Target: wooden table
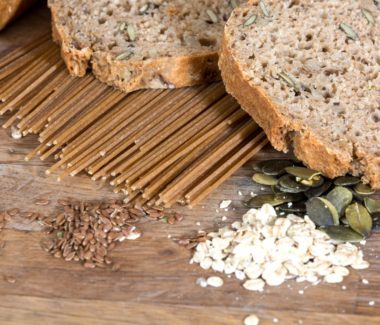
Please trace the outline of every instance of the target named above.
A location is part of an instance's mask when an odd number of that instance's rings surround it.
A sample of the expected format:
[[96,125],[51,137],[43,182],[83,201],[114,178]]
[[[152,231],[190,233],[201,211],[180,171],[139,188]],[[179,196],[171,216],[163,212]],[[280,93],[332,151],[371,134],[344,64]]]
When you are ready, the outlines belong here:
[[[257,314],[261,320],[260,324],[307,324],[380,324],[380,235],[375,233],[363,248],[371,266],[369,270],[352,271],[343,284],[311,286],[290,281],[279,287],[267,287],[264,293],[254,293],[244,290],[236,279],[224,277],[225,285],[220,288],[202,288],[195,283],[198,277],[206,277],[212,274],[195,265],[189,265],[190,253],[167,238],[195,233],[199,230],[210,230],[239,218],[247,210],[241,205],[251,192],[261,192],[260,188],[254,186],[250,180],[251,170],[248,164],[194,210],[177,208],[186,217],[181,223],[172,226],[158,222],[146,222],[141,225],[143,237],[136,241],[121,244],[112,254],[122,267],[120,271],[85,269],[78,264],[55,259],[41,250],[39,242],[43,236],[38,226],[16,217],[0,235],[7,242],[0,254],[0,324],[242,324],[245,316],[252,313]],[[58,198],[73,197],[88,200],[117,197],[107,184],[92,182],[84,175],[57,183],[54,176],[46,177],[44,171],[51,162],[42,162],[37,159],[25,163],[22,157],[38,144],[35,138],[29,137],[19,140],[12,140],[8,130],[0,129],[0,179],[1,184],[0,209],[19,208],[23,211],[40,211],[46,214],[54,210],[54,205],[39,208],[32,203],[39,197],[49,197],[53,204]],[[46,9],[39,8],[0,35],[0,55],[28,41],[32,34],[37,35],[49,29],[49,17]],[[269,147],[258,155],[257,160],[284,156]],[[222,199],[233,199],[232,207],[227,211],[216,212]],[[369,306],[369,301],[376,301],[374,306]],[[222,222],[222,216],[227,216],[227,221]],[[364,284],[361,279],[367,279],[369,284]],[[12,276],[17,282],[9,281]]]

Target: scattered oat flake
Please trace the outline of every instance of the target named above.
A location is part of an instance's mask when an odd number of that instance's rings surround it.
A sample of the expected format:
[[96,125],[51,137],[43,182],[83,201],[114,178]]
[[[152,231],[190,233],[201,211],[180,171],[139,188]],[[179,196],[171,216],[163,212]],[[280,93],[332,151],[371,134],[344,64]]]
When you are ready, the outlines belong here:
[[300,290],[297,292],[301,295],[305,294],[304,293],[304,290]]
[[228,208],[232,202],[232,200],[224,200],[220,203],[219,208],[224,209]]
[[370,282],[366,279],[362,279],[362,283],[366,285],[370,284],[368,283]]
[[369,303],[367,303],[371,306],[374,306],[375,305],[375,301],[369,301]]
[[342,290],[346,290],[347,288],[347,287],[343,285],[342,288]]
[[196,222],[196,226],[201,226],[201,223],[200,222]]
[[238,194],[239,196],[243,196],[243,194],[239,189]]
[[207,280],[205,278],[201,277],[196,280],[196,284],[204,288],[208,286]]
[[13,139],[18,140],[22,138],[22,133],[16,126],[12,126],[11,129],[11,135]]
[[222,219],[220,220],[225,221],[227,220],[227,217],[226,216],[222,216]]
[[216,287],[221,287],[224,283],[223,279],[217,276],[212,276],[207,279],[207,283],[209,286]]
[[248,316],[244,319],[244,325],[258,325],[259,323],[259,319],[256,315],[252,314]]
[[133,231],[129,233],[126,237],[127,240],[135,240],[141,237],[141,232],[135,231]]
[[276,323],[280,322],[279,321],[279,319],[277,318],[273,318],[273,322]]

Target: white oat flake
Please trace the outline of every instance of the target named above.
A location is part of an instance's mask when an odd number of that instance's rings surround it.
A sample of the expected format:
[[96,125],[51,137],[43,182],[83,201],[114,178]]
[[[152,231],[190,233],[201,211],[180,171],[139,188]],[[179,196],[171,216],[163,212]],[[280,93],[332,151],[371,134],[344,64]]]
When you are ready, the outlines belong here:
[[207,279],[207,283],[209,286],[216,287],[221,287],[224,283],[223,279],[217,276],[212,276]]
[[204,288],[208,286],[207,281],[205,278],[201,277],[196,280],[196,284]]
[[259,319],[256,315],[252,314],[248,316],[244,319],[244,325],[258,325],[259,323]]
[[232,202],[232,200],[224,200],[220,203],[219,208],[221,209],[225,209],[229,207]]

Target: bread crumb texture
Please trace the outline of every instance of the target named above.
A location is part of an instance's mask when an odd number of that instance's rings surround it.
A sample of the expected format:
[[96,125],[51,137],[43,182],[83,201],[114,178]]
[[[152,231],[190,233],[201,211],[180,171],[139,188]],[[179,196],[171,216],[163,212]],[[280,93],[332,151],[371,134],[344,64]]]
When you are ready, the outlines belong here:
[[264,129],[275,148],[284,151],[294,149],[295,154],[310,167],[321,171],[331,178],[348,173],[361,176],[375,188],[380,188],[380,5],[373,1],[328,1],[320,0],[266,1],[252,1],[234,10],[225,28],[220,65],[227,89]]

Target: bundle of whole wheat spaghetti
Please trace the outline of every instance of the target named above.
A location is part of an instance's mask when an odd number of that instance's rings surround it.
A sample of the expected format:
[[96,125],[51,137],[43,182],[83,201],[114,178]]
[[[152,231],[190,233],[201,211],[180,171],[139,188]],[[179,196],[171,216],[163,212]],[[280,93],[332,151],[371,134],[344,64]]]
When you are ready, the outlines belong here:
[[58,49],[46,35],[29,45],[16,50],[0,60],[0,114],[6,114],[8,118],[2,127],[16,126],[24,136],[28,134],[38,134],[40,145],[27,155],[27,161],[38,154],[43,161],[52,155],[56,161],[46,173],[58,172],[58,180],[68,176],[74,176],[83,171],[91,175],[93,180],[106,179],[115,187],[115,192],[125,191],[131,200],[137,199],[149,205],[171,206],[176,202],[193,206],[202,200],[247,161],[267,143],[267,139],[257,125],[239,106],[233,98],[227,95],[221,83],[175,90],[146,90],[127,94],[102,84],[90,75],[80,78],[69,77],[59,56]]

